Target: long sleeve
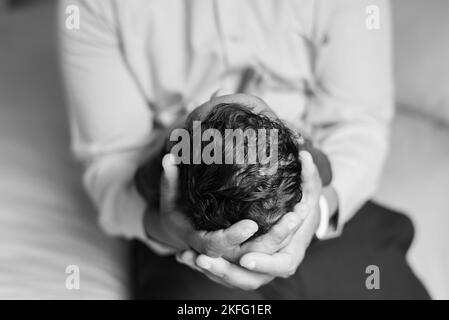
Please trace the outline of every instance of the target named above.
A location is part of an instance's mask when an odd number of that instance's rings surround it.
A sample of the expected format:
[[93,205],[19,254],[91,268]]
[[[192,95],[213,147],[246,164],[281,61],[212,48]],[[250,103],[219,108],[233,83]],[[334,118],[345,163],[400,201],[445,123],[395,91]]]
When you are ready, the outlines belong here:
[[84,184],[99,212],[99,224],[108,234],[140,239],[146,241],[143,226],[144,203],[135,190],[132,179],[139,160],[152,131],[152,115],[149,106],[127,66],[120,51],[120,45],[116,30],[113,1],[93,1],[71,0],[62,2],[60,6],[60,17],[66,17],[65,12],[66,5],[75,5],[80,9],[80,30],[70,30],[65,27],[65,21],[59,22],[60,38],[61,64],[67,91],[73,153],[85,164]]
[[[389,128],[393,113],[393,92],[391,63],[390,14],[388,1],[380,0],[338,0],[319,3],[321,21],[316,21],[317,51],[315,70],[316,77],[315,94],[309,109],[308,120],[312,127],[313,136],[319,146],[329,157],[333,172],[333,184],[339,199],[339,214],[338,223],[340,227],[349,220],[359,207],[374,194],[388,149]],[[369,13],[366,9],[373,5],[379,8],[379,29],[368,29],[365,23]]]
[[[99,211],[99,222],[108,233],[127,237],[144,239],[142,219],[145,205],[134,188],[132,178],[143,151],[154,135],[152,118],[162,119],[163,114],[175,114],[169,107],[183,105],[189,112],[219,88],[234,88],[241,69],[256,64],[268,78],[267,97],[274,96],[266,101],[275,108],[281,118],[301,119],[312,127],[312,138],[329,157],[333,174],[333,185],[338,194],[340,226],[347,221],[362,203],[373,195],[388,147],[389,124],[393,113],[390,49],[389,7],[386,0],[325,0],[265,1],[260,4],[253,1],[190,1],[188,6],[181,1],[62,0],[60,17],[65,18],[65,5],[77,5],[80,10],[80,30],[65,29],[65,21],[60,22],[62,65],[67,87],[74,154],[85,163],[85,185]],[[374,5],[380,8],[380,29],[368,30],[365,21],[368,16],[366,8]],[[314,94],[309,101],[297,84],[314,78],[311,88]],[[305,22],[312,20],[311,27]]]

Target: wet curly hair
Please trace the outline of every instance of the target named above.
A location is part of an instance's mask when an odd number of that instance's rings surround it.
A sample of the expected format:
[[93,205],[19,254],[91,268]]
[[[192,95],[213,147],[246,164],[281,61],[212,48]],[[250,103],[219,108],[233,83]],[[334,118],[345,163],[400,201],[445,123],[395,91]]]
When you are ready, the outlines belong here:
[[[249,155],[248,139],[243,140],[244,162],[216,163],[207,164],[202,161],[198,164],[193,164],[193,140],[190,144],[191,148],[189,163],[179,163],[179,197],[176,202],[181,211],[187,215],[197,229],[212,231],[228,227],[238,221],[244,219],[250,219],[256,222],[259,228],[254,237],[267,232],[284,214],[293,210],[296,203],[300,202],[302,197],[301,180],[301,163],[299,159],[299,146],[297,142],[297,135],[285,126],[279,119],[263,114],[253,112],[251,108],[241,104],[233,103],[225,103],[214,106],[201,122],[201,132],[210,129],[217,129],[225,138],[227,129],[238,129],[245,130],[252,129],[256,132],[260,129],[265,129],[267,136],[265,140],[267,153],[271,155],[271,148],[277,148],[277,158],[269,162],[255,161],[248,161]],[[138,191],[148,201],[157,202],[159,198],[156,189],[150,192],[149,184],[154,180],[154,166],[159,164],[146,162],[142,165],[136,173],[135,180]],[[224,155],[235,150],[236,144],[233,140],[225,139],[220,147]],[[193,122],[188,119],[186,125],[191,141],[193,138]],[[277,131],[277,142],[270,140],[268,136],[272,129]],[[168,143],[161,155],[165,154],[174,144]],[[267,174],[269,167],[274,163],[277,169]],[[201,145],[201,155],[204,148],[209,142],[203,141]],[[256,143],[260,143],[258,135]]]

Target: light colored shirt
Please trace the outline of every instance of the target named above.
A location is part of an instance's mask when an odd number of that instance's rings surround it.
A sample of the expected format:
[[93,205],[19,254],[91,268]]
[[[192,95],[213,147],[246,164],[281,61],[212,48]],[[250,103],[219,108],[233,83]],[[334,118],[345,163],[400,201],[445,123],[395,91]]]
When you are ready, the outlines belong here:
[[[142,222],[145,205],[133,186],[133,174],[152,140],[157,139],[152,123],[156,119],[167,125],[173,121],[180,109],[191,110],[208,99],[218,89],[236,91],[243,70],[251,66],[263,80],[258,93],[282,119],[288,121],[308,132],[316,143],[329,157],[334,175],[333,184],[339,199],[339,227],[348,221],[360,206],[373,195],[388,148],[389,125],[393,114],[389,4],[382,0],[190,0],[64,0],[61,4],[60,36],[62,65],[67,88],[74,153],[86,166],[84,180],[86,188],[98,208],[100,225],[110,234],[141,239],[157,250],[156,243],[146,241]],[[69,30],[65,24],[67,5],[76,5],[80,11],[80,30]],[[369,29],[366,23],[369,18],[368,7],[375,5],[380,9],[379,29]]]

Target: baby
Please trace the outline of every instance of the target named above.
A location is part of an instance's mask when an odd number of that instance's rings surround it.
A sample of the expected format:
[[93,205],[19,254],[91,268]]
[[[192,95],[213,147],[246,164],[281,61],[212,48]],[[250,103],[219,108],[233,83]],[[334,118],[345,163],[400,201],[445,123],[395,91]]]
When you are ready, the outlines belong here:
[[186,214],[197,229],[211,231],[226,228],[242,219],[252,219],[260,226],[254,237],[267,232],[284,214],[291,211],[302,198],[301,179],[301,163],[298,156],[300,150],[306,150],[310,152],[319,169],[324,185],[330,182],[330,166],[325,155],[315,149],[298,134],[277,118],[265,102],[256,97],[240,94],[214,98],[196,109],[174,130],[170,130],[170,136],[159,156],[146,161],[136,172],[135,181],[138,191],[148,204],[157,207],[159,198],[159,183],[162,170],[161,159],[165,153],[171,152],[177,159],[179,171],[179,197],[176,205]]

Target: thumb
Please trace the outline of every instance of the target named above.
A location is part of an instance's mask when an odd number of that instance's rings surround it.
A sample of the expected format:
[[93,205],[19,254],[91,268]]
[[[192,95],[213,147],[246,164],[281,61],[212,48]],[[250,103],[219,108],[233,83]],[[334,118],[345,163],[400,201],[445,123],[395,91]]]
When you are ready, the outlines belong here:
[[168,153],[163,157],[162,161],[163,173],[161,179],[161,205],[165,208],[173,206],[177,198],[177,193],[178,181],[179,175],[178,168],[175,163],[174,155]]
[[314,203],[318,200],[321,193],[322,186],[320,177],[318,171],[310,153],[306,151],[300,151],[299,155],[301,160],[302,166],[302,184],[304,203]]

